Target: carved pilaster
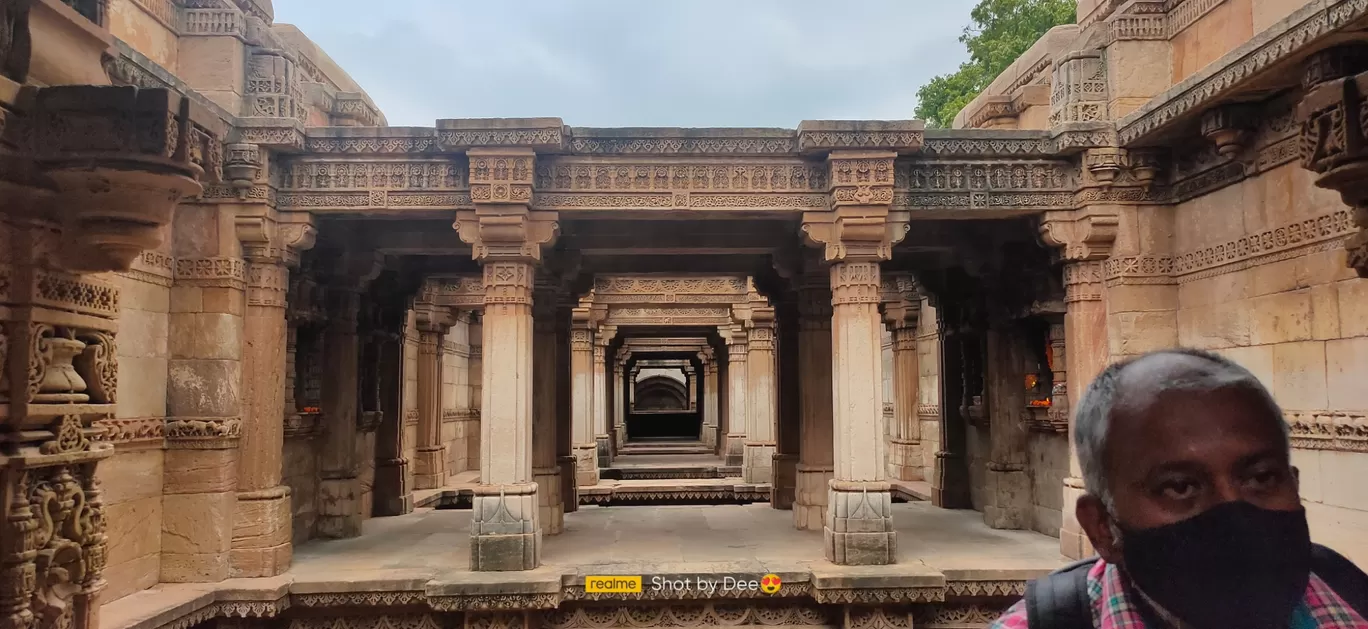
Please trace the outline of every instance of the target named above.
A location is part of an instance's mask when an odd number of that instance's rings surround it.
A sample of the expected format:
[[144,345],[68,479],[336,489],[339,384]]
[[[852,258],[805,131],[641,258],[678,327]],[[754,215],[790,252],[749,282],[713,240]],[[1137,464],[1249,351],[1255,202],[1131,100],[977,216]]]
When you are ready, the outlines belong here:
[[800,443],[794,510],[794,527],[804,530],[819,530],[823,528],[828,496],[828,482],[833,476],[832,328],[832,298],[827,270],[814,255],[805,258],[798,299],[800,333],[799,349],[800,407]]
[[1368,47],[1352,45],[1329,49],[1309,59],[1304,78],[1305,95],[1298,107],[1298,117],[1301,122],[1301,159],[1303,167],[1318,174],[1316,185],[1339,192],[1344,203],[1352,208],[1354,224],[1359,230],[1346,239],[1347,263],[1363,278],[1368,278],[1368,71]]
[[744,324],[737,323],[720,329],[727,344],[728,358],[727,370],[728,374],[728,386],[727,395],[728,409],[726,443],[723,452],[727,466],[740,466],[744,464],[744,453],[747,430],[749,426],[748,383],[748,354],[747,335]]
[[746,377],[748,410],[745,442],[743,454],[743,479],[749,483],[770,483],[773,479],[773,459],[777,446],[777,392],[774,308],[766,307],[751,308],[747,342],[747,373]]
[[[1057,344],[1055,385],[1059,394],[1052,394],[1049,422],[1052,429],[1056,420],[1067,424],[1070,472],[1063,482],[1063,525],[1060,533],[1062,554],[1072,557],[1083,557],[1088,553],[1086,538],[1074,515],[1072,506],[1081,495],[1081,473],[1074,444],[1072,423],[1068,421],[1068,411],[1076,402],[1086,384],[1106,366],[1109,354],[1103,266],[1117,234],[1119,220],[1115,214],[1095,208],[1084,208],[1072,213],[1048,213],[1041,222],[1040,230],[1044,243],[1060,248],[1066,308],[1063,325],[1051,328],[1051,343]],[[1064,382],[1070,379],[1077,383],[1071,390]]]
[[441,415],[444,404],[442,398],[442,353],[440,349],[446,332],[454,322],[447,307],[418,302],[415,306],[417,327],[419,332],[418,349],[417,390],[419,419],[414,467],[414,483],[416,489],[438,489],[444,485],[448,474],[446,466],[446,449],[442,437],[442,420]]
[[592,310],[586,306],[572,309],[572,321],[570,333],[571,368],[571,420],[573,453],[576,458],[576,486],[581,487],[596,485],[599,478],[596,458],[595,431],[593,427],[593,359],[594,350]]
[[902,480],[923,480],[920,426],[917,410],[919,375],[917,341],[920,304],[915,283],[909,275],[899,274],[884,276],[884,316],[892,336],[893,371],[892,378],[893,399],[889,401],[893,407],[888,454],[889,473]]

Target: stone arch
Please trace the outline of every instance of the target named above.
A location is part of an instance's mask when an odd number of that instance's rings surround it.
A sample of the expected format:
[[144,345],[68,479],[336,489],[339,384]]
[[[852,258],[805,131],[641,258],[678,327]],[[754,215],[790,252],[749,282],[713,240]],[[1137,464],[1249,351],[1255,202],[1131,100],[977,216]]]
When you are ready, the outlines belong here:
[[635,411],[667,411],[690,412],[687,387],[676,379],[663,375],[657,375],[642,379],[635,383],[636,393],[636,404]]

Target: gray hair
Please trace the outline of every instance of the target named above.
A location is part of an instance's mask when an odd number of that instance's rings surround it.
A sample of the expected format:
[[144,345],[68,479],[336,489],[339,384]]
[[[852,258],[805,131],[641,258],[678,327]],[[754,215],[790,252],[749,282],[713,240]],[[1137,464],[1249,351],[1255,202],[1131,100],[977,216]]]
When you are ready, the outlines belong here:
[[1165,378],[1158,383],[1156,393],[1175,391],[1209,392],[1234,389],[1254,392],[1278,421],[1286,448],[1290,450],[1289,426],[1283,419],[1282,411],[1268,390],[1250,371],[1225,357],[1206,351],[1182,348],[1155,351],[1109,365],[1092,382],[1084,392],[1075,411],[1074,440],[1086,490],[1101,499],[1108,510],[1114,510],[1113,498],[1106,479],[1104,453],[1114,405],[1120,392],[1120,382],[1123,371],[1129,366],[1148,357],[1166,354],[1195,357],[1212,363],[1212,369]]

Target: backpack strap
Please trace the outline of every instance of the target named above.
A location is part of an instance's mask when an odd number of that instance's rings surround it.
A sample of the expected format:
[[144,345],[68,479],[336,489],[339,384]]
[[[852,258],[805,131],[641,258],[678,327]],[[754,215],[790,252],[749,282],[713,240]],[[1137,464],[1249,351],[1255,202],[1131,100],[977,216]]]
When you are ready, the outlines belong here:
[[1025,593],[1025,597],[1029,629],[1092,629],[1092,618],[1091,603],[1088,596],[1087,574],[1099,558],[1095,557],[1072,563],[1045,576],[1028,582]]
[[1312,544],[1312,571],[1319,577],[1342,599],[1362,617],[1368,619],[1368,576],[1351,561],[1329,548],[1318,544]]

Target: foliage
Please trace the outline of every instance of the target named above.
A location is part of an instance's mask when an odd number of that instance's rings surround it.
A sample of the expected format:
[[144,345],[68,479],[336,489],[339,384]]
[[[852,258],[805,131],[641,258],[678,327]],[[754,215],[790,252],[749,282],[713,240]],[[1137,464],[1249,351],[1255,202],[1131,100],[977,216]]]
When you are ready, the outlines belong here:
[[1075,18],[1075,0],[980,0],[971,12],[972,23],[964,29],[959,41],[965,44],[970,54],[970,60],[962,64],[956,72],[935,77],[918,91],[919,102],[915,114],[933,127],[949,127],[955,116],[1004,70],[1052,27],[1073,22]]

